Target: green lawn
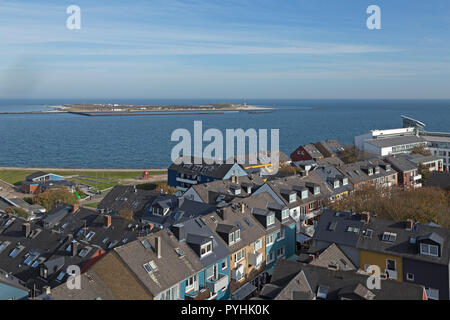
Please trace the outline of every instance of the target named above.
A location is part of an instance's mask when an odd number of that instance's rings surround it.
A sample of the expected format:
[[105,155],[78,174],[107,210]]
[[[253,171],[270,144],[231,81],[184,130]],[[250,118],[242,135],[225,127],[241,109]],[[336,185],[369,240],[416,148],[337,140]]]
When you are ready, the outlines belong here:
[[[81,170],[67,171],[56,171],[58,170],[50,172],[52,173],[63,176],[72,181],[92,186],[98,190],[102,190],[110,188],[120,183],[120,180],[125,179],[131,179],[140,178],[142,175],[142,171],[85,171]],[[0,170],[0,179],[14,185],[20,185],[21,181],[25,180],[26,176],[36,171],[34,170]],[[149,171],[149,175],[165,174],[165,171]]]
[[92,203],[84,205],[86,206],[94,208],[98,208],[97,207],[99,203],[100,202],[95,202],[97,203]]

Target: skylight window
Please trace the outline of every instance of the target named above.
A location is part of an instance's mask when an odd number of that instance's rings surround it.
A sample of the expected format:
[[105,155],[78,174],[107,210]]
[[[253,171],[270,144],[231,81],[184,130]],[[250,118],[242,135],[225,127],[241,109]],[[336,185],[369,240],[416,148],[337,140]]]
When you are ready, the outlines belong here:
[[91,231],[90,231],[85,237],[85,239],[89,241],[92,240],[93,236],[94,238],[95,232]]
[[82,256],[82,258],[86,256],[89,251],[87,248],[83,248],[80,252],[79,255],[81,258]]
[[65,276],[66,274],[66,273],[65,271],[61,271],[58,276],[57,279],[57,281],[61,282]]
[[10,254],[9,256],[13,258],[20,252],[20,249],[19,248],[15,248]]
[[318,289],[317,294],[317,298],[324,299],[326,299],[328,294],[329,288],[330,287],[324,286],[319,286]]
[[143,267],[146,271],[147,273],[151,273],[158,270],[158,269],[154,261],[153,260],[143,265]]

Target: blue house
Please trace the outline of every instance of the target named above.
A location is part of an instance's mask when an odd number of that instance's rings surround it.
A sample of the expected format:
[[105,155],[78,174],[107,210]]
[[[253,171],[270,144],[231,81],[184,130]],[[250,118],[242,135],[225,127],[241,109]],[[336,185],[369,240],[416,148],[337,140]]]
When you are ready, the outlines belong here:
[[23,286],[21,282],[16,278],[8,274],[1,270],[0,271],[0,300],[20,300],[28,298],[29,292],[27,288]]
[[246,176],[247,172],[237,163],[231,164],[206,164],[203,158],[198,165],[196,163],[195,158],[192,158],[191,164],[184,164],[186,163],[177,164],[173,163],[168,169],[168,185],[174,187],[183,192],[190,188],[193,185],[205,183],[217,180],[225,180],[229,179],[233,176]]
[[200,273],[194,275],[182,282],[180,292],[184,293],[186,299],[196,300],[213,299],[217,300],[228,299],[230,295],[230,253],[227,247],[218,239],[216,235],[205,223],[202,218],[198,217],[173,226],[171,230],[180,242],[185,242],[194,252],[204,268]]

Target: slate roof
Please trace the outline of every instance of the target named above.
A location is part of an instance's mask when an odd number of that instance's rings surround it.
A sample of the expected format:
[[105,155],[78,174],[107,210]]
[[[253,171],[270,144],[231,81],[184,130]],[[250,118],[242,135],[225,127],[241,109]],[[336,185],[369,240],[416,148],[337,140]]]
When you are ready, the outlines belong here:
[[[323,182],[327,184],[329,189],[331,190],[333,195],[340,194],[347,191],[349,192],[353,190],[352,184],[348,181],[347,185],[343,185],[343,178],[348,178],[342,174],[339,170],[332,166],[318,168],[313,172],[321,178]],[[334,181],[339,179],[339,187],[334,189]]]
[[123,209],[132,210],[135,215],[141,212],[145,206],[147,204],[155,199],[159,194],[154,191],[136,189],[132,186],[115,186],[101,201],[98,206],[99,209],[103,209],[118,212]]
[[[337,212],[326,209],[322,214],[314,234],[313,239],[314,240],[322,241],[330,243],[335,243],[338,245],[343,245],[355,247],[358,241],[360,232],[363,230],[364,223],[361,219],[361,215],[348,212]],[[357,233],[347,231],[349,227],[357,227],[360,231]]]
[[426,186],[442,188],[443,189],[450,190],[450,172],[441,172],[433,171],[428,179],[427,178]]
[[344,147],[338,140],[334,139],[330,140],[323,140],[318,142],[317,144],[319,144],[323,146],[330,154],[337,154],[344,149]]
[[[423,224],[415,224],[414,228],[410,230],[405,229],[405,222],[396,222],[389,220],[375,218],[371,218],[369,222],[364,228],[364,230],[371,229],[373,232],[371,237],[361,236],[356,245],[359,249],[382,253],[427,262],[438,264],[449,265],[450,235],[450,229]],[[418,244],[410,244],[410,237],[416,238],[416,241],[419,241],[425,237],[442,244],[441,255],[440,257],[427,256],[419,254]],[[383,232],[389,232],[397,234],[396,240],[393,242],[382,241]]]
[[[268,181],[267,183],[270,187],[284,203],[284,204],[290,208],[292,208],[309,203],[314,201],[323,199],[331,195],[332,191],[328,187],[317,174],[312,171],[306,177],[296,176],[290,176],[285,178]],[[297,194],[296,201],[291,203],[286,198],[284,193],[283,195],[284,190],[291,192],[291,191],[303,189],[309,183],[314,183],[320,185],[320,192],[318,195],[314,195],[308,188],[308,197],[305,199],[301,199],[301,192],[295,191]]]
[[391,163],[394,168],[402,172],[405,172],[414,170],[418,169],[418,164],[417,164],[413,162],[408,158],[406,154],[397,154],[399,155],[389,156],[385,158],[387,162]]
[[[146,207],[141,217],[141,221],[144,221],[148,223],[155,223],[162,226],[164,228],[168,228],[173,225],[178,223],[182,223],[187,220],[197,217],[203,216],[216,210],[216,206],[183,198],[179,199],[177,197],[169,195],[160,195],[153,202]],[[168,208],[169,212],[164,216],[163,216],[150,212],[151,207],[156,204]]]
[[[104,217],[91,209],[81,208],[75,212],[69,212],[55,222],[55,225],[48,229],[43,228],[43,221],[36,220],[29,223],[31,234],[26,239],[22,226],[25,221],[18,218],[12,219],[0,218],[0,249],[3,244],[8,244],[0,253],[0,267],[25,282],[27,287],[32,288],[34,284],[39,291],[45,286],[55,287],[63,283],[67,276],[63,277],[60,281],[56,279],[61,271],[66,269],[70,265],[78,265],[82,270],[97,252],[107,252],[117,245],[122,245],[121,241],[126,237],[131,241],[139,235],[148,233],[141,226],[129,228],[129,222],[119,217],[112,217],[112,225],[107,229],[103,222]],[[58,272],[52,273],[46,282],[39,277],[39,265],[43,263],[51,264],[56,263]],[[67,250],[72,244],[73,239],[78,242],[77,256],[71,256]],[[15,257],[8,256],[16,248],[23,248]],[[30,258],[29,265],[24,264],[27,258]],[[85,236],[91,233],[93,237],[89,239]],[[79,255],[82,251],[87,254],[84,256]],[[55,209],[49,212],[54,212],[59,209]],[[108,241],[103,242],[108,236]]]
[[[389,176],[397,172],[392,168],[388,171],[386,171],[388,163],[382,160],[378,159],[372,159],[354,163],[344,164],[336,167],[339,171],[347,177],[353,184],[357,184],[368,181],[371,181],[378,178],[385,177]],[[370,167],[373,168],[373,174],[369,175],[366,169]],[[379,170],[380,170],[378,174],[375,173],[375,167],[379,166]]]
[[314,159],[315,158],[319,158],[323,157],[322,153],[318,150],[314,144],[310,143],[303,146],[303,147],[308,154]]
[[81,282],[81,286],[82,290],[74,290],[68,289],[67,285],[68,284],[64,283],[52,289],[50,295],[44,293],[36,299],[49,300],[116,300],[116,298],[96,272],[90,270],[85,273],[81,274],[80,278]]
[[[139,239],[122,246],[115,248],[114,252],[119,255],[124,264],[130,269],[135,276],[147,289],[154,296],[182,281],[203,269],[203,266],[196,255],[185,242],[178,242],[177,239],[166,230],[162,230],[158,232]],[[155,249],[155,238],[160,236],[161,242],[161,258],[158,258]],[[155,263],[157,270],[149,273],[144,269],[143,265],[151,261]],[[141,241],[145,241],[146,239],[151,246],[149,249],[145,248]],[[177,248],[181,249],[184,254],[181,256],[174,250]]]
[[[369,290],[366,286],[368,276],[349,271],[338,271],[316,266],[304,264],[294,261],[281,259],[276,262],[271,281],[270,295],[278,300],[309,299],[318,299],[317,294],[319,287],[326,287],[328,290],[326,300],[339,300],[342,298],[346,298],[354,300],[423,300],[424,287],[413,284],[388,280],[382,280],[381,289],[373,289]],[[279,291],[277,294],[275,286],[279,287]],[[261,291],[264,293],[265,289]]]
[[241,187],[241,193],[237,195],[234,194],[231,189],[234,183],[230,179],[226,180],[217,180],[210,182],[202,184],[196,184],[191,187],[205,203],[216,203],[217,198],[220,196],[225,199],[229,199],[230,201],[236,197],[242,198],[251,195],[247,193],[247,187],[252,186],[252,193],[256,191],[260,186],[264,184],[263,179],[258,176],[259,175],[252,175],[237,177],[238,181],[237,186]]
[[200,164],[195,164],[196,157],[191,157],[190,164],[177,164],[173,163],[169,166],[168,170],[172,170],[174,171],[191,175],[200,175],[209,177],[217,179],[223,179],[230,170],[234,164],[229,164],[225,163],[219,164],[207,164],[204,158],[200,159]]
[[357,270],[357,268],[335,243],[333,243],[316,257],[310,264],[316,266],[324,267],[326,268],[331,265],[336,266],[342,271]]

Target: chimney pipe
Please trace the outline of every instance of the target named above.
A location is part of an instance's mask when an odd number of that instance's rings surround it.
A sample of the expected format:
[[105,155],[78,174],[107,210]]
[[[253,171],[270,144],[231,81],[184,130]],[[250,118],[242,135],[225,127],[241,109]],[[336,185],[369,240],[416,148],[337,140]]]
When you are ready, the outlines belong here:
[[370,220],[370,212],[362,212],[361,215],[361,220],[365,222],[366,223],[368,223]]
[[31,227],[30,223],[24,223],[22,226],[22,231],[25,238],[28,238],[30,236],[31,232]]
[[71,256],[74,257],[77,255],[78,249],[78,242],[76,241],[72,241],[71,252]]
[[155,238],[155,248],[158,260],[159,259],[161,258],[161,237],[159,236]]
[[107,229],[108,228],[110,227],[112,223],[112,219],[111,215],[105,215],[104,218],[104,225]]
[[242,201],[241,206],[241,213],[245,213],[245,205]]
[[405,229],[410,230],[412,229],[414,225],[414,221],[411,219],[407,219],[405,227]]

